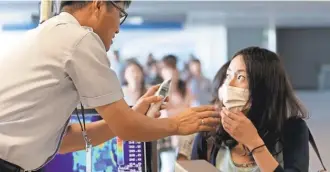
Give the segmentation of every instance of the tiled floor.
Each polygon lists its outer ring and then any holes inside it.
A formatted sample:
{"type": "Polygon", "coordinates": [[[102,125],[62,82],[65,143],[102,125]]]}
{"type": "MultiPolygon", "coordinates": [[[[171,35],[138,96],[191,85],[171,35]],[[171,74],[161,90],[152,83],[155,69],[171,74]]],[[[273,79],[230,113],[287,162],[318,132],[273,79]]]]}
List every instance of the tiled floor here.
{"type": "MultiPolygon", "coordinates": [[[[324,162],[326,167],[330,168],[330,92],[304,91],[297,91],[298,96],[307,108],[310,113],[310,117],[307,122],[313,134],[324,162]]],[[[319,162],[315,153],[314,153],[312,148],[310,148],[310,171],[315,172],[320,169],[321,166],[319,162]]]]}

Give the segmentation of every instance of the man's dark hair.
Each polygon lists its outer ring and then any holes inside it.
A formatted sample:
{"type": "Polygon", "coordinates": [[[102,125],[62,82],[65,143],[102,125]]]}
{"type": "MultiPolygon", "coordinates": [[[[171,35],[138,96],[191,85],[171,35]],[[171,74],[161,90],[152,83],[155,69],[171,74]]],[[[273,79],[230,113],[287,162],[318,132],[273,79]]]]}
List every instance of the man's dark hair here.
{"type": "MultiPolygon", "coordinates": [[[[65,7],[71,7],[71,8],[73,11],[81,9],[87,5],[89,3],[93,1],[69,1],[63,0],[62,2],[61,0],[60,8],[60,12],[65,11],[65,7]]],[[[116,3],[123,2],[126,9],[127,8],[130,6],[131,2],[131,0],[128,0],[124,1],[112,1],[116,3]]],[[[107,5],[111,5],[111,1],[106,0],[107,5]]]]}

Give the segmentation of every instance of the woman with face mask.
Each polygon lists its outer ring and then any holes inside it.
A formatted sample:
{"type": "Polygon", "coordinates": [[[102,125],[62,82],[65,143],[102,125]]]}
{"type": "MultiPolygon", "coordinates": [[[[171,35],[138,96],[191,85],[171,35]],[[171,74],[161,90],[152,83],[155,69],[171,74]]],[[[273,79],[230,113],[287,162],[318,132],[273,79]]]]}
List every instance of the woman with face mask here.
{"type": "Polygon", "coordinates": [[[218,73],[219,79],[215,80],[216,89],[215,102],[219,107],[219,111],[221,115],[221,123],[216,132],[217,133],[201,133],[196,136],[193,147],[192,155],[192,159],[203,159],[207,160],[214,165],[221,171],[226,172],[238,172],[242,171],[247,172],[273,172],[292,171],[307,172],[309,165],[308,127],[303,119],[307,116],[306,111],[294,94],[292,87],[290,83],[278,56],[274,53],[268,50],[256,47],[250,47],[237,52],[234,56],[231,61],[227,63],[228,66],[225,78],[218,73]]]}

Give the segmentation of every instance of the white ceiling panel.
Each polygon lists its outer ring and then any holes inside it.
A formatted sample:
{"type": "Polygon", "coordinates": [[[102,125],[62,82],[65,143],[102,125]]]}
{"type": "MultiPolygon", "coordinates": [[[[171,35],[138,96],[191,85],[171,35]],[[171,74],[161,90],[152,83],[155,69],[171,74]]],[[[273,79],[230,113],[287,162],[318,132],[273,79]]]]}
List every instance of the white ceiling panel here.
{"type": "MultiPolygon", "coordinates": [[[[224,24],[230,26],[248,26],[271,25],[284,26],[311,27],[330,26],[330,1],[159,1],[161,0],[147,1],[134,0],[128,11],[130,16],[138,16],[142,17],[144,21],[151,22],[179,22],[193,24],[224,24]]],[[[27,20],[30,15],[38,13],[38,5],[39,1],[0,1],[0,22],[11,20],[27,20]],[[9,17],[14,13],[15,13],[14,17],[9,17]],[[16,18],[21,15],[26,17],[22,17],[16,18]]]]}

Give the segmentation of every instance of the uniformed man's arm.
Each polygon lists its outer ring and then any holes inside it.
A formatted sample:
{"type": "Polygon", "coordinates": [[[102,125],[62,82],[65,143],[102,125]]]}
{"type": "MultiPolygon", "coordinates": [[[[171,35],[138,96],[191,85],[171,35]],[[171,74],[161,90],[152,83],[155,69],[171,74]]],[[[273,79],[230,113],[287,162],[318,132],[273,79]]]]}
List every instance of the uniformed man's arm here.
{"type": "MultiPolygon", "coordinates": [[[[59,152],[59,153],[63,154],[76,151],[81,150],[85,148],[85,143],[82,134],[81,128],[79,124],[72,124],[68,127],[66,135],[63,138],[59,152]]],[[[94,146],[98,145],[114,137],[115,137],[115,135],[110,129],[106,122],[104,120],[100,120],[92,123],[86,124],[87,134],[88,132],[88,137],[90,138],[93,145],[94,146]]]]}
{"type": "Polygon", "coordinates": [[[151,118],[133,111],[126,103],[123,99],[108,105],[97,107],[96,109],[103,119],[107,122],[113,133],[124,140],[145,141],[155,140],[171,135],[177,134],[177,123],[174,119],[168,118],[161,119],[151,118]]]}
{"type": "MultiPolygon", "coordinates": [[[[82,134],[81,128],[79,124],[73,124],[68,127],[67,132],[63,139],[59,152],[60,153],[62,154],[75,151],[82,150],[85,148],[85,143],[83,139],[82,134]]],[[[116,136],[111,130],[109,126],[103,119],[99,121],[87,124],[86,125],[88,136],[91,140],[91,141],[94,147],[95,146],[107,141],[116,136]]],[[[161,100],[157,96],[153,96],[159,87],[160,86],[155,86],[148,90],[148,91],[145,95],[140,98],[138,102],[133,108],[134,112],[138,112],[142,113],[138,115],[140,115],[145,114],[147,110],[151,103],[155,103],[161,100]]]]}
{"type": "MultiPolygon", "coordinates": [[[[158,119],[150,118],[136,112],[129,108],[124,100],[121,100],[110,105],[106,105],[101,107],[98,107],[97,110],[105,120],[102,120],[87,124],[86,125],[87,133],[89,138],[94,146],[98,145],[107,141],[116,136],[120,137],[124,140],[145,141],[155,140],[161,138],[174,134],[176,130],[176,126],[168,119],[158,119]],[[127,109],[125,109],[127,105],[127,109]]],[[[68,127],[66,135],[63,138],[59,152],[61,154],[85,149],[85,143],[82,134],[81,128],[79,124],[73,124],[68,127]]]]}

